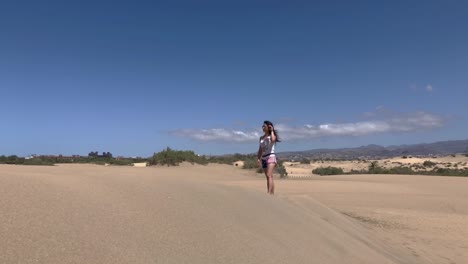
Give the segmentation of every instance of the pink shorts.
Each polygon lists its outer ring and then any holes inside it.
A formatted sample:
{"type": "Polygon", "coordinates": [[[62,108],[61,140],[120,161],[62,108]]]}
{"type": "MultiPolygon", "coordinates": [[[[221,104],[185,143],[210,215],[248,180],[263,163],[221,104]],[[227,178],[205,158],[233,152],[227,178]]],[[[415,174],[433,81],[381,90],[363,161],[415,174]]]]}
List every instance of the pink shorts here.
{"type": "Polygon", "coordinates": [[[262,168],[267,168],[268,164],[271,163],[277,163],[276,156],[274,155],[268,155],[270,156],[262,157],[262,168]]]}

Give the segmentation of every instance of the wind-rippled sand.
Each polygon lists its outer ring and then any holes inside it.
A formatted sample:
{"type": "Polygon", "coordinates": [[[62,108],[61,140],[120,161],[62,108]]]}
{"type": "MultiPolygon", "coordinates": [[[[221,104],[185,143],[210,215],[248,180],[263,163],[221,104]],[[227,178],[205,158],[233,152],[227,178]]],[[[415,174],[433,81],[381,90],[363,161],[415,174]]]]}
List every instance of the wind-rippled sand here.
{"type": "Polygon", "coordinates": [[[276,196],[267,196],[264,178],[252,172],[225,165],[183,165],[179,167],[148,167],[144,168],[89,165],[62,165],[49,167],[0,165],[0,263],[341,263],[468,263],[468,235],[466,225],[468,218],[467,178],[422,176],[358,175],[312,177],[306,180],[276,180],[276,196]]]}

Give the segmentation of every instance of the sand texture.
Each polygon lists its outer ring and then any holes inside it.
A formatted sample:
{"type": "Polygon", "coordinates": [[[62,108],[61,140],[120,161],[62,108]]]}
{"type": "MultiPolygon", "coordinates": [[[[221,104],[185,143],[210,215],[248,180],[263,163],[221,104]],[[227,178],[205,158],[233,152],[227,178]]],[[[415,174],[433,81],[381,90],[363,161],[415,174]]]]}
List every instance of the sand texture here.
{"type": "Polygon", "coordinates": [[[265,179],[260,174],[226,165],[195,165],[183,164],[178,167],[149,167],[143,168],[88,165],[28,166],[0,165],[0,263],[269,263],[468,263],[468,198],[466,190],[468,179],[455,177],[372,175],[317,176],[302,180],[276,180],[276,196],[266,195],[265,179]]]}

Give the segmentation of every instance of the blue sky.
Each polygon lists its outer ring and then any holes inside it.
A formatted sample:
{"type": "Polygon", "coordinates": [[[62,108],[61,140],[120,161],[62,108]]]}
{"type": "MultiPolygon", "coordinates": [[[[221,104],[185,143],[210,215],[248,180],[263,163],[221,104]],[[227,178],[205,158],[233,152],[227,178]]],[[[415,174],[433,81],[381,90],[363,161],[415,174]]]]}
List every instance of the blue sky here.
{"type": "Polygon", "coordinates": [[[169,5],[155,1],[3,1],[0,5],[0,132],[0,155],[59,154],[86,154],[91,151],[111,151],[114,155],[149,156],[168,146],[174,149],[191,150],[201,154],[251,153],[256,151],[263,121],[271,120],[284,140],[276,148],[281,151],[352,147],[370,144],[395,145],[468,138],[468,103],[468,2],[462,1],[173,1],[169,5]]]}

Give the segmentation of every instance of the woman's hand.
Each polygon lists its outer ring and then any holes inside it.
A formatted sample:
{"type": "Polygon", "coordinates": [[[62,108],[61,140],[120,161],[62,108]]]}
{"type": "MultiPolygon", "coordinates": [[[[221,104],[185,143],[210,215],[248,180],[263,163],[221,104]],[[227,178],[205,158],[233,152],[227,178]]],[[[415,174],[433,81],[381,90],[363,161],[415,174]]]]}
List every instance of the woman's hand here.
{"type": "Polygon", "coordinates": [[[272,141],[275,142],[276,142],[277,138],[276,139],[276,134],[272,125],[267,126],[269,127],[269,129],[272,141]]]}

